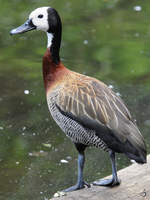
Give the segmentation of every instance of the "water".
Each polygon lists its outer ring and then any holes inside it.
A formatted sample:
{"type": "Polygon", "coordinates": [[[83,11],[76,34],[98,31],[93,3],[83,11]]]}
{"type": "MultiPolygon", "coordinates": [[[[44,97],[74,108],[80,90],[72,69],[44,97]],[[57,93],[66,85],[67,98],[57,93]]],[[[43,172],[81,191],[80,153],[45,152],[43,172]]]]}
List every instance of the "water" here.
{"type": "MultiPolygon", "coordinates": [[[[142,133],[145,138],[149,153],[150,136],[149,132],[150,124],[150,45],[150,27],[149,23],[150,9],[150,2],[145,0],[141,1],[124,1],[114,0],[110,1],[88,0],[86,2],[82,0],[70,1],[65,0],[57,1],[51,1],[29,0],[23,1],[13,0],[11,1],[5,0],[0,8],[0,89],[1,93],[0,98],[0,184],[0,200],[29,200],[27,199],[40,200],[48,199],[57,191],[63,189],[75,183],[77,172],[76,166],[77,156],[77,152],[69,139],[60,130],[50,116],[46,102],[42,78],[41,61],[46,48],[46,37],[44,33],[34,31],[26,34],[13,37],[9,36],[9,31],[13,28],[23,23],[27,18],[29,13],[37,7],[50,5],[58,10],[61,16],[63,23],[63,38],[61,52],[61,57],[63,62],[69,69],[95,77],[103,81],[112,87],[125,101],[132,114],[136,119],[142,133]]],[[[86,150],[85,179],[90,182],[94,180],[105,176],[112,173],[109,159],[107,154],[98,149],[90,148],[86,150]]],[[[124,155],[118,155],[117,161],[119,169],[129,165],[130,161],[124,155]]]]}

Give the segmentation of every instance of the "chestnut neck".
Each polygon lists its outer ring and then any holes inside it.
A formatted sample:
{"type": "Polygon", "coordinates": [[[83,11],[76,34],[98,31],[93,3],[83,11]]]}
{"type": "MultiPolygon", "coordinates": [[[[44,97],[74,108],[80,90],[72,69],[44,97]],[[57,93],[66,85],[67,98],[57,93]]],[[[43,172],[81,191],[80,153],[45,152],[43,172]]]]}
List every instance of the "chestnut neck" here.
{"type": "Polygon", "coordinates": [[[62,71],[63,73],[64,69],[66,69],[63,64],[59,61],[59,63],[57,64],[54,62],[52,53],[51,52],[50,48],[47,48],[47,49],[43,57],[43,74],[44,84],[46,91],[53,85],[58,82],[58,81],[61,77],[62,71]]]}

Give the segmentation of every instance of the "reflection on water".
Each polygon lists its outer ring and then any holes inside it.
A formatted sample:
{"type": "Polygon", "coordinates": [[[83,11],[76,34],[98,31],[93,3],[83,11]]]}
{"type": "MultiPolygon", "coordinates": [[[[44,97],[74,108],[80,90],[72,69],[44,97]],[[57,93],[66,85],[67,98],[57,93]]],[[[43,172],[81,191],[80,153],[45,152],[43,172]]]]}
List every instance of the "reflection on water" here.
{"type": "MultiPolygon", "coordinates": [[[[46,103],[41,70],[41,62],[46,46],[46,36],[40,32],[34,32],[19,36],[10,37],[9,34],[10,29],[23,23],[30,12],[37,7],[48,5],[50,1],[46,0],[44,4],[40,0],[36,1],[32,0],[28,1],[5,0],[0,10],[1,23],[0,28],[0,88],[1,92],[0,99],[0,179],[0,199],[14,200],[21,199],[45,200],[50,198],[53,193],[69,186],[75,182],[77,173],[76,167],[77,153],[74,147],[57,126],[50,116],[46,103]]],[[[149,18],[150,8],[150,3],[144,0],[138,6],[136,1],[111,1],[87,0],[85,6],[85,1],[81,0],[71,1],[64,0],[60,1],[52,1],[51,6],[56,8],[60,12],[63,22],[63,39],[61,53],[63,63],[71,69],[100,79],[106,83],[118,93],[125,101],[136,119],[149,147],[150,141],[149,131],[150,125],[150,87],[149,83],[150,73],[150,48],[149,18]]],[[[107,154],[98,149],[90,148],[86,151],[85,179],[90,182],[98,178],[103,177],[111,173],[111,168],[109,159],[107,154]]],[[[122,155],[118,155],[118,169],[122,168],[130,164],[130,161],[122,155]]]]}

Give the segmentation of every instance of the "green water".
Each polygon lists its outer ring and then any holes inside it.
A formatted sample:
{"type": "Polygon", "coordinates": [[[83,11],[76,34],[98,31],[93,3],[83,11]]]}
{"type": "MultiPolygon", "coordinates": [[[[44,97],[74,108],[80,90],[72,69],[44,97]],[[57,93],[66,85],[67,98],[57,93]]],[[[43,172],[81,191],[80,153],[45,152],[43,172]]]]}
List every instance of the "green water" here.
{"type": "MultiPolygon", "coordinates": [[[[114,87],[114,90],[119,93],[126,103],[132,114],[137,119],[137,123],[146,141],[148,148],[150,143],[150,136],[149,132],[150,126],[150,1],[142,0],[85,0],[60,0],[47,0],[43,1],[39,0],[25,0],[21,1],[17,0],[0,0],[0,99],[0,200],[47,200],[57,191],[65,188],[75,183],[77,174],[76,165],[77,153],[71,142],[61,131],[52,119],[47,108],[43,83],[41,65],[42,57],[46,49],[46,37],[44,33],[35,31],[21,35],[10,37],[9,31],[23,23],[27,19],[28,15],[33,9],[43,6],[50,6],[56,8],[60,13],[63,23],[63,36],[61,52],[61,57],[63,62],[69,69],[95,77],[114,87]],[[68,160],[68,163],[61,163],[62,159],[68,160]]],[[[91,148],[86,150],[86,161],[84,174],[87,181],[91,182],[96,179],[103,177],[111,173],[111,168],[109,159],[107,154],[97,149],[91,148]]],[[[131,163],[124,155],[118,155],[117,159],[118,169],[123,168],[131,163]]]]}

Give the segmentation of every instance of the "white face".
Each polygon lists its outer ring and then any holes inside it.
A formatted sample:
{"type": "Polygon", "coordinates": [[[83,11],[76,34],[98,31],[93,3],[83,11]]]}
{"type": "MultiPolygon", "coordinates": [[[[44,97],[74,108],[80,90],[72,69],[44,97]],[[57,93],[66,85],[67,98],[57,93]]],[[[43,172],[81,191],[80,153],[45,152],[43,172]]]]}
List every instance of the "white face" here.
{"type": "Polygon", "coordinates": [[[50,7],[41,7],[39,8],[38,8],[31,12],[30,16],[29,14],[29,19],[32,19],[32,23],[37,27],[37,30],[41,30],[46,32],[46,30],[47,32],[49,28],[48,19],[48,14],[47,9],[50,7]]]}

